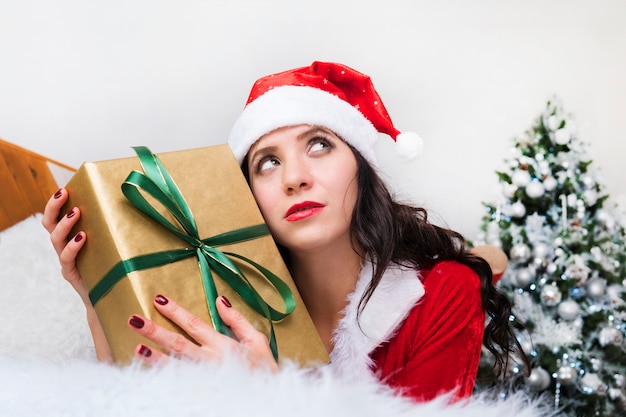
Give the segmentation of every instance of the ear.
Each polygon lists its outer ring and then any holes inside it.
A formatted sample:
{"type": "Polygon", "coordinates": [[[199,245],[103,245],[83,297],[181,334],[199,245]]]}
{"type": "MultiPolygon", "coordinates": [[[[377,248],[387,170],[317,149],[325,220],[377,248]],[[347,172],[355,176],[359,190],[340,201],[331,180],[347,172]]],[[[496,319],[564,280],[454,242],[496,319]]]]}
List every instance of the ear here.
{"type": "Polygon", "coordinates": [[[508,258],[501,248],[491,245],[482,245],[470,249],[469,252],[484,259],[488,263],[491,268],[493,277],[492,283],[495,285],[502,276],[508,265],[508,258]]]}

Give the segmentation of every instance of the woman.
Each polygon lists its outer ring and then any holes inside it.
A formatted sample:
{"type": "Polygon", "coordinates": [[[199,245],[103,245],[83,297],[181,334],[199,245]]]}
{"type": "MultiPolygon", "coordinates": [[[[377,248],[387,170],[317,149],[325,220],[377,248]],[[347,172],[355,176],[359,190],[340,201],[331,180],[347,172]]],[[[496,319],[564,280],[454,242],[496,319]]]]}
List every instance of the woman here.
{"type": "MultiPolygon", "coordinates": [[[[413,156],[417,148],[417,136],[397,131],[368,77],[342,64],[315,62],[311,65],[260,78],[254,85],[244,111],[235,124],[228,141],[247,178],[258,205],[284,257],[321,338],[331,357],[333,368],[345,375],[363,379],[375,377],[420,402],[448,392],[458,399],[471,395],[483,341],[496,357],[497,367],[502,368],[512,347],[512,335],[509,325],[510,303],[493,288],[490,266],[481,258],[467,252],[461,234],[428,223],[426,210],[395,202],[377,173],[374,146],[379,132],[395,139],[403,156],[413,156]],[[492,318],[484,332],[485,312],[492,318]]],[[[158,295],[153,302],[160,312],[181,326],[195,341],[170,332],[141,316],[129,317],[129,326],[173,354],[194,358],[218,358],[235,351],[252,365],[277,369],[265,336],[255,330],[224,296],[218,298],[218,310],[225,323],[230,326],[238,340],[222,336],[165,295],[158,295]]],[[[49,201],[42,220],[59,255],[63,274],[83,299],[99,359],[111,360],[110,351],[74,261],[86,239],[84,231],[68,236],[81,213],[75,207],[57,222],[68,192],[61,188],[49,201]]],[[[149,363],[165,360],[166,356],[141,344],[136,355],[149,363]]]]}

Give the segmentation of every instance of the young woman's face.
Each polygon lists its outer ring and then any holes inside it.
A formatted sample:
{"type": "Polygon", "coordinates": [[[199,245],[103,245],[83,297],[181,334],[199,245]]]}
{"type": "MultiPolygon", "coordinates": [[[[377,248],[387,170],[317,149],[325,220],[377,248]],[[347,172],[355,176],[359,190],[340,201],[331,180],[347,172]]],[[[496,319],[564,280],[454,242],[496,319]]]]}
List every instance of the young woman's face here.
{"type": "Polygon", "coordinates": [[[347,144],[329,130],[318,126],[300,125],[299,126],[280,128],[262,137],[251,148],[248,155],[248,164],[251,188],[262,213],[275,239],[290,251],[312,252],[330,247],[334,244],[350,244],[349,228],[358,193],[357,168],[356,158],[347,144]]]}

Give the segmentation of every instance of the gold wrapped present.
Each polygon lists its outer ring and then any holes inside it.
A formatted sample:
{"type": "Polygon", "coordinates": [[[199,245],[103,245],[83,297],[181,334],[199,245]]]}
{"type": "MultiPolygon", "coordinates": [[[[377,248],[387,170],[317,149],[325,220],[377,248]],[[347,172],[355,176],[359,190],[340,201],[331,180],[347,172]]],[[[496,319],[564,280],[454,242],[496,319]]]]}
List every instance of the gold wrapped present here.
{"type": "Polygon", "coordinates": [[[158,349],[127,326],[131,314],[140,314],[165,327],[182,333],[181,329],[160,315],[153,305],[154,296],[161,294],[173,299],[223,333],[228,335],[228,330],[215,312],[215,297],[222,294],[277,346],[279,360],[291,359],[305,366],[328,362],[328,356],[257,206],[238,164],[227,145],[209,147],[154,155],[146,148],[136,148],[139,158],[135,157],[83,164],[67,185],[70,195],[66,208],[79,207],[82,216],[74,229],[86,231],[88,238],[77,259],[77,266],[84,280],[116,361],[127,364],[132,358],[136,344],[143,343],[158,349]]]}

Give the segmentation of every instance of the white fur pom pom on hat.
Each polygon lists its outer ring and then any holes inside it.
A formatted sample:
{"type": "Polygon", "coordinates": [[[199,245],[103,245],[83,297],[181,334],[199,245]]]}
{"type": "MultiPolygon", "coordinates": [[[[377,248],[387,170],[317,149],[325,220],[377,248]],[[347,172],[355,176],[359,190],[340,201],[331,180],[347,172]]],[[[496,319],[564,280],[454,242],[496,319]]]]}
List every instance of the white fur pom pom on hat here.
{"type": "Polygon", "coordinates": [[[410,162],[418,158],[422,154],[424,146],[424,141],[420,136],[413,132],[406,132],[399,134],[396,138],[396,150],[400,158],[405,162],[410,162]]]}
{"type": "Polygon", "coordinates": [[[246,106],[232,128],[228,141],[238,161],[242,162],[251,146],[264,135],[282,127],[306,124],[322,126],[331,130],[353,147],[374,166],[377,165],[374,148],[379,133],[387,134],[398,143],[398,151],[403,161],[412,161],[418,157],[423,147],[423,141],[415,133],[409,132],[402,133],[395,128],[387,111],[374,87],[370,77],[342,64],[325,62],[313,62],[311,66],[302,67],[262,77],[255,82],[248,98],[246,106]]]}

